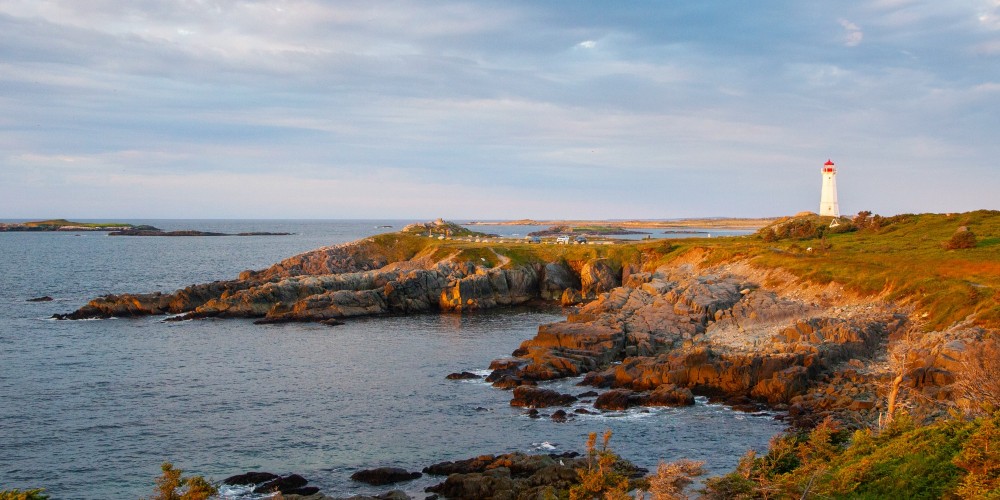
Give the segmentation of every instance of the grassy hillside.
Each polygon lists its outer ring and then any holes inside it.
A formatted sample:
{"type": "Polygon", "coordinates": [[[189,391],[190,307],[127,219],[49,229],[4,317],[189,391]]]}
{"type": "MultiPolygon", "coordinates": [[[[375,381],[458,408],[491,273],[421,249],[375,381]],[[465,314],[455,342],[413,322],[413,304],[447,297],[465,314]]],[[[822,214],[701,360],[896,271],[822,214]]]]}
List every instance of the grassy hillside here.
{"type": "Polygon", "coordinates": [[[807,216],[784,219],[749,238],[687,241],[685,245],[697,244],[711,251],[711,260],[718,262],[747,258],[753,265],[764,268],[781,268],[813,283],[823,284],[834,281],[862,295],[876,295],[901,304],[912,304],[924,318],[929,329],[941,329],[970,316],[979,326],[1000,327],[1000,211],[978,211],[961,214],[932,214],[906,215],[877,219],[874,225],[869,217],[868,224],[858,227],[845,220],[840,228],[829,229],[830,218],[807,216]],[[973,248],[950,250],[944,247],[960,228],[966,228],[975,235],[976,242],[973,248]],[[784,224],[807,228],[773,240],[766,232],[784,224]]]}
{"type": "Polygon", "coordinates": [[[431,253],[439,259],[451,255],[457,258],[499,264],[497,253],[510,260],[510,265],[563,261],[572,264],[599,258],[609,258],[619,267],[628,263],[645,263],[647,267],[653,267],[695,250],[707,252],[710,264],[746,260],[758,267],[784,269],[806,281],[818,284],[836,282],[859,294],[877,296],[903,304],[912,304],[924,318],[928,329],[940,329],[969,317],[979,326],[1000,327],[1000,211],[977,211],[960,214],[924,214],[895,216],[890,218],[870,217],[853,223],[844,218],[839,228],[828,228],[832,219],[809,215],[781,219],[753,236],[709,239],[699,238],[620,243],[613,245],[564,245],[516,243],[485,239],[479,243],[460,240],[439,240],[413,234],[382,235],[379,239],[385,245],[400,245],[392,252],[412,256],[433,246],[431,253]],[[961,227],[976,235],[974,248],[948,250],[944,246],[961,227]],[[767,232],[789,227],[786,234],[771,238],[767,232]]]}
{"type": "Polygon", "coordinates": [[[508,259],[510,265],[564,261],[572,265],[598,258],[608,258],[617,266],[642,263],[649,269],[693,251],[706,252],[709,264],[745,260],[758,267],[783,269],[810,283],[821,284],[836,282],[861,295],[877,296],[904,305],[913,305],[929,329],[941,329],[968,318],[981,327],[1000,327],[1000,211],[982,211],[957,214],[909,214],[885,218],[876,215],[858,220],[841,219],[841,227],[829,228],[831,218],[807,215],[781,219],[751,237],[699,238],[625,242],[612,245],[578,245],[532,244],[486,239],[479,243],[460,240],[440,240],[414,234],[392,234],[378,237],[382,245],[400,245],[392,251],[402,257],[424,252],[437,258],[449,257],[499,264],[498,254],[508,259]],[[977,240],[973,248],[949,250],[944,247],[960,228],[967,228],[977,240]]]}

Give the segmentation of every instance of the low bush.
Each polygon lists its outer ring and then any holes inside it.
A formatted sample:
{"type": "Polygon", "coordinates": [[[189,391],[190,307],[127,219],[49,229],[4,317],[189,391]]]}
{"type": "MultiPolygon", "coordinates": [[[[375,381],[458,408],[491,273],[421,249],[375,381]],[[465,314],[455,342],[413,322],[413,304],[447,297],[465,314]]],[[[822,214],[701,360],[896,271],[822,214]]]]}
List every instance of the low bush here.
{"type": "Polygon", "coordinates": [[[217,489],[201,476],[195,476],[187,478],[182,477],[182,470],[174,468],[170,462],[165,462],[161,465],[162,475],[156,479],[154,494],[149,500],[205,500],[219,493],[217,489]]]}
{"type": "Polygon", "coordinates": [[[38,489],[22,490],[16,489],[0,491],[0,500],[47,500],[50,498],[42,492],[45,490],[40,488],[38,489]]]}
{"type": "Polygon", "coordinates": [[[977,245],[977,239],[974,233],[966,229],[967,230],[961,230],[955,233],[948,241],[944,243],[944,249],[949,250],[964,249],[975,248],[977,245]]]}

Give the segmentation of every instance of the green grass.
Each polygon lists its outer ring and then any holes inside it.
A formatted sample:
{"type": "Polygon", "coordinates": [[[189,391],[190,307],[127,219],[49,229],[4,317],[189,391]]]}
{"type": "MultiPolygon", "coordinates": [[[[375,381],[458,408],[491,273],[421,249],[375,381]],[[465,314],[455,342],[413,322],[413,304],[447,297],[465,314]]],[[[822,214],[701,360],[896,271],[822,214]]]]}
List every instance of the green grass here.
{"type": "Polygon", "coordinates": [[[697,241],[697,245],[711,252],[709,262],[719,263],[746,258],[757,267],[784,269],[807,281],[818,284],[835,282],[860,295],[879,295],[896,302],[914,305],[921,314],[926,313],[927,327],[931,329],[943,328],[971,315],[981,326],[998,326],[996,319],[1000,314],[1000,253],[993,247],[1000,238],[1000,211],[979,211],[955,215],[932,214],[914,215],[876,231],[868,230],[827,235],[823,238],[791,239],[767,242],[759,237],[697,241]],[[945,250],[943,246],[961,225],[968,227],[980,240],[975,249],[945,250]]]}
{"type": "MultiPolygon", "coordinates": [[[[371,238],[372,251],[384,252],[391,260],[408,260],[418,255],[436,260],[449,257],[494,265],[498,263],[495,252],[511,260],[509,266],[554,262],[563,262],[577,270],[587,261],[606,257],[617,270],[628,264],[643,264],[646,271],[696,252],[702,264],[711,265],[743,260],[758,268],[787,270],[805,283],[819,284],[838,283],[851,292],[913,306],[928,330],[945,328],[968,317],[983,327],[1000,327],[1000,252],[995,248],[1000,241],[1000,211],[978,211],[962,214],[918,214],[883,219],[881,229],[828,233],[822,238],[763,240],[760,236],[656,240],[600,245],[569,245],[513,243],[490,239],[478,243],[456,240],[440,240],[412,234],[390,233],[371,238]],[[977,236],[978,244],[974,249],[946,250],[942,247],[960,226],[965,226],[977,236]]],[[[824,225],[830,221],[811,216],[824,225]]]]}

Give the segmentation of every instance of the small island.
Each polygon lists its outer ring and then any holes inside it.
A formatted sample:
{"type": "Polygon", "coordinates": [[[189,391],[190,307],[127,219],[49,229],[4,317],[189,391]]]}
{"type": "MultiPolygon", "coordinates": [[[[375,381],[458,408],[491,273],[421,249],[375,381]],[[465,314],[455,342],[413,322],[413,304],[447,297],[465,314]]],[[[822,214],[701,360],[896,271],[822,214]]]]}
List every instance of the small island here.
{"type": "Polygon", "coordinates": [[[86,223],[69,221],[65,219],[53,219],[47,220],[18,223],[0,223],[0,232],[37,231],[124,231],[128,230],[149,231],[161,231],[158,228],[147,225],[137,225],[115,222],[86,223]]]}
{"type": "Polygon", "coordinates": [[[184,230],[166,231],[150,225],[137,225],[115,222],[105,222],[91,223],[75,222],[64,219],[47,220],[18,223],[0,223],[0,232],[43,232],[66,231],[78,232],[82,231],[101,232],[108,232],[108,236],[264,236],[284,236],[294,234],[283,232],[243,232],[234,234],[193,230],[184,230]]]}

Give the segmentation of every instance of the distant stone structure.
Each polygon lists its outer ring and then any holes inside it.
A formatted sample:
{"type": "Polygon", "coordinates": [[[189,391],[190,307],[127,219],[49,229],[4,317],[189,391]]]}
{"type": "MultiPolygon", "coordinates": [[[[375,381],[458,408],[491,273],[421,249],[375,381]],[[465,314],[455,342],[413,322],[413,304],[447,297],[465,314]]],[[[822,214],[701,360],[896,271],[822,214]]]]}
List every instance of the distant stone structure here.
{"type": "Polygon", "coordinates": [[[836,179],[836,168],[834,163],[829,159],[824,165],[822,169],[822,188],[819,215],[824,216],[840,217],[839,205],[837,196],[836,179]]]}

